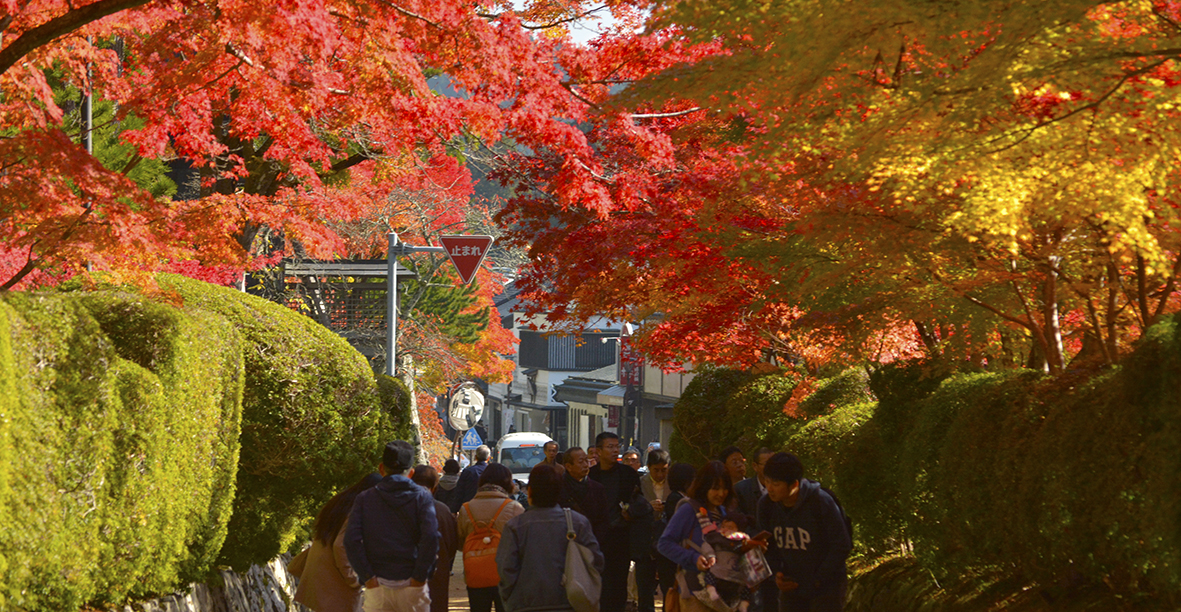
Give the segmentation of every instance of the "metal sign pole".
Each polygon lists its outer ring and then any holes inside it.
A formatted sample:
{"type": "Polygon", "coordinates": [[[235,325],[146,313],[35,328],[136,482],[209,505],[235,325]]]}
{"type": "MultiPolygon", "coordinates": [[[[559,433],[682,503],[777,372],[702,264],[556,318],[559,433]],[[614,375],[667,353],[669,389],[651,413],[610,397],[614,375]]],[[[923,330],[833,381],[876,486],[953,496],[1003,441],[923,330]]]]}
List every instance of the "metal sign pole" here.
{"type": "Polygon", "coordinates": [[[388,237],[387,262],[387,301],[386,376],[395,377],[396,363],[396,345],[397,321],[398,313],[396,259],[398,240],[397,232],[389,232],[388,237]]]}
{"type": "Polygon", "coordinates": [[[386,374],[391,377],[395,377],[396,365],[396,356],[398,304],[397,291],[396,256],[422,252],[439,253],[446,253],[446,248],[439,246],[413,246],[400,243],[396,232],[388,232],[387,259],[387,330],[386,347],[387,353],[386,374]]]}

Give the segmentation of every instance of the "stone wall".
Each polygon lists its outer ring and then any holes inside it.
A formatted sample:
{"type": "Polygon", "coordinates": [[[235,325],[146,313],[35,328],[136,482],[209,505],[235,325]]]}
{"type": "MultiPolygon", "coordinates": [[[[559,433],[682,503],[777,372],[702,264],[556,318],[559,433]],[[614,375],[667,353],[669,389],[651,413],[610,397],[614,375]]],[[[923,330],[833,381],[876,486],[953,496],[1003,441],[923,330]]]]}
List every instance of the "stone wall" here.
{"type": "Polygon", "coordinates": [[[122,607],[121,612],[307,612],[306,608],[291,601],[298,582],[286,569],[290,556],[285,554],[262,566],[254,566],[244,575],[229,571],[220,571],[217,576],[208,583],[190,585],[189,591],[146,602],[139,602],[122,607]]]}

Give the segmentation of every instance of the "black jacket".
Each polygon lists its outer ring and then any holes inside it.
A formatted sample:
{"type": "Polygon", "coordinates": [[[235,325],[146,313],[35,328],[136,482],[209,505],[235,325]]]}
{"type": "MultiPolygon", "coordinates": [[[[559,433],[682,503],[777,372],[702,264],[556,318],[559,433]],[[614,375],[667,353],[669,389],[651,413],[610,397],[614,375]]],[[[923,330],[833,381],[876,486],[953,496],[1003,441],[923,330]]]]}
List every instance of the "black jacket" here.
{"type": "Polygon", "coordinates": [[[621,517],[622,509],[621,504],[629,505],[638,493],[642,498],[639,475],[636,470],[625,464],[617,463],[611,470],[604,470],[597,464],[591,467],[587,479],[598,482],[607,488],[606,480],[613,478],[618,478],[618,485],[615,498],[607,500],[608,515],[613,529],[626,527],[621,517]]]}
{"type": "Polygon", "coordinates": [[[605,491],[602,485],[595,481],[587,478],[581,482],[577,482],[567,473],[564,478],[559,497],[559,505],[564,508],[568,508],[584,515],[589,521],[597,541],[601,542],[608,529],[609,516],[605,491]]]}
{"type": "Polygon", "coordinates": [[[738,499],[738,508],[743,514],[753,518],[756,514],[756,509],[759,499],[763,494],[759,486],[757,477],[751,477],[743,480],[734,485],[734,490],[738,499]]]}

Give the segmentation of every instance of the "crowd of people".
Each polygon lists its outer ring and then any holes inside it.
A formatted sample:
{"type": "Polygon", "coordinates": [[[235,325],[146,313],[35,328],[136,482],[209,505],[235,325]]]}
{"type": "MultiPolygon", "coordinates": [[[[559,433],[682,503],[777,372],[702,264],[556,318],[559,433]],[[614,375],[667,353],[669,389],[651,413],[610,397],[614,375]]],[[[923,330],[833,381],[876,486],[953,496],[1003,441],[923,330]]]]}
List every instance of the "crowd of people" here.
{"type": "Polygon", "coordinates": [[[794,455],[761,447],[752,454],[754,476],[747,477],[747,456],[738,446],[725,449],[716,459],[699,466],[671,462],[667,450],[649,449],[644,466],[638,449],[622,449],[617,434],[601,432],[592,449],[545,444],[543,461],[533,467],[523,492],[508,467],[491,461],[490,448],[481,445],[466,469],[452,458],[439,471],[428,465],[414,465],[412,445],[401,440],[386,444],[378,471],[335,496],[319,513],[312,529],[313,543],[288,566],[300,578],[295,600],[317,612],[446,611],[454,556],[461,555],[471,612],[586,611],[586,602],[573,603],[568,595],[567,542],[577,542],[597,578],[594,610],[622,612],[629,606],[629,572],[637,612],[655,612],[658,592],[669,612],[826,612],[843,610],[847,586],[846,559],[852,547],[851,528],[839,504],[827,489],[803,477],[804,467],[794,455]]]}

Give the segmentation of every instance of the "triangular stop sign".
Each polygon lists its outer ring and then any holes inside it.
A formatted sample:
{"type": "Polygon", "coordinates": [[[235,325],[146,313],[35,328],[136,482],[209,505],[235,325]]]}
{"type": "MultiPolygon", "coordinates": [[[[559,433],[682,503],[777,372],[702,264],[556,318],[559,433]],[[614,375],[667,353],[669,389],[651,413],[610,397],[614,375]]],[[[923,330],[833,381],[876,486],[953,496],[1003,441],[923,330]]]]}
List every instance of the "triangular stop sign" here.
{"type": "Polygon", "coordinates": [[[493,241],[493,237],[485,235],[445,235],[440,237],[440,241],[464,284],[470,283],[488,251],[493,241]]]}

